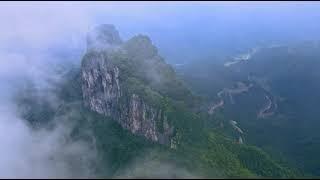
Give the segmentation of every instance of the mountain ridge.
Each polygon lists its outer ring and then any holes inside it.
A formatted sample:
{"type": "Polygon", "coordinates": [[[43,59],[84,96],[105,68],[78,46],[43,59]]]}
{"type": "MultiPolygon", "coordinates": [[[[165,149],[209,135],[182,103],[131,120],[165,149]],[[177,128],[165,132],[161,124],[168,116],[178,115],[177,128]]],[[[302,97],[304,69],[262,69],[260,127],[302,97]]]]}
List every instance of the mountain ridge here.
{"type": "MultiPolygon", "coordinates": [[[[18,94],[20,107],[30,107],[23,113],[32,126],[40,128],[48,123],[49,127],[62,116],[67,122],[76,125],[71,131],[69,139],[83,139],[89,143],[97,155],[97,159],[92,166],[95,177],[117,177],[126,176],[126,171],[132,167],[132,163],[136,162],[135,166],[144,169],[142,173],[138,170],[130,173],[130,177],[188,177],[192,176],[209,178],[216,177],[296,177],[295,171],[279,163],[260,149],[247,143],[239,144],[219,130],[210,125],[213,117],[208,115],[206,111],[199,110],[199,105],[203,106],[202,101],[192,94],[176,76],[174,70],[159,56],[150,58],[150,53],[134,55],[135,60],[123,52],[121,45],[117,43],[117,48],[95,50],[90,48],[82,59],[81,65],[71,68],[68,73],[63,73],[63,81],[56,86],[54,93],[58,97],[57,106],[44,106],[38,103],[47,100],[39,98],[35,101],[28,93],[18,94]],[[169,168],[170,172],[157,174],[152,164],[159,162],[162,168],[169,163],[171,167],[179,168],[169,168]],[[160,137],[159,134],[166,135],[167,130],[174,128],[170,141],[160,137]],[[151,72],[157,72],[156,76],[145,76],[151,72]],[[151,70],[144,67],[151,67],[157,65],[151,70]],[[145,159],[152,162],[145,163],[145,159]],[[155,77],[160,81],[154,81],[155,77]]],[[[146,43],[150,45],[148,39],[142,39],[142,44],[146,43]]],[[[27,92],[35,92],[31,86],[27,92]]]]}

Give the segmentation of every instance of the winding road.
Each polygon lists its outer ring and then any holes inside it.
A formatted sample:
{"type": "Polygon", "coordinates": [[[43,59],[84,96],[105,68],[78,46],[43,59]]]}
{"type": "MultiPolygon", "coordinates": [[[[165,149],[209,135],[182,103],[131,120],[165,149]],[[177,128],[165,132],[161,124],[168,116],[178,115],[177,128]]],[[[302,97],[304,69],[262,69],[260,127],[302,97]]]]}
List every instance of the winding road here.
{"type": "Polygon", "coordinates": [[[233,61],[231,61],[224,63],[225,68],[226,67],[229,67],[230,66],[238,63],[242,61],[246,61],[250,59],[254,54],[258,52],[259,48],[258,47],[251,49],[248,53],[237,55],[239,56],[233,57],[233,61]]]}
{"type": "MultiPolygon", "coordinates": [[[[248,92],[251,87],[253,87],[253,83],[250,83],[248,86],[241,82],[237,82],[237,87],[232,89],[226,88],[225,88],[217,93],[217,97],[219,98],[218,102],[215,102],[210,105],[208,109],[208,112],[210,115],[214,113],[216,109],[220,108],[224,106],[225,102],[223,95],[225,95],[229,96],[230,102],[232,104],[234,104],[233,96],[236,95],[246,92],[248,92]]],[[[266,105],[265,105],[259,110],[257,114],[257,118],[265,118],[274,114],[276,109],[277,109],[277,104],[272,96],[266,88],[258,84],[265,92],[266,105]]]]}
{"type": "Polygon", "coordinates": [[[272,99],[267,95],[265,95],[265,97],[267,100],[267,104],[262,108],[261,109],[258,113],[257,116],[259,118],[265,118],[274,114],[276,109],[277,109],[277,103],[272,101],[272,99]]]}
{"type": "MultiPolygon", "coordinates": [[[[255,84],[261,88],[265,91],[265,98],[267,99],[267,103],[258,111],[257,116],[259,118],[264,118],[268,116],[273,115],[275,111],[277,108],[277,104],[275,100],[272,96],[270,92],[270,88],[268,87],[266,82],[262,79],[256,78],[249,76],[248,75],[248,79],[250,83],[248,86],[245,84],[241,82],[237,82],[237,87],[232,89],[226,88],[225,88],[217,93],[217,97],[219,98],[219,101],[211,104],[209,107],[208,111],[209,115],[214,113],[216,109],[223,107],[225,103],[223,96],[224,95],[230,96],[229,97],[231,104],[234,104],[234,101],[233,96],[239,94],[249,91],[250,88],[255,84]]],[[[237,55],[239,56],[233,57],[233,61],[230,61],[223,64],[227,67],[236,64],[242,61],[247,61],[252,58],[253,55],[257,53],[260,49],[259,47],[256,47],[251,49],[248,53],[237,55]]],[[[277,47],[276,44],[275,47],[277,47]]]]}
{"type": "Polygon", "coordinates": [[[233,95],[241,94],[241,93],[249,91],[250,88],[253,87],[253,84],[249,84],[247,87],[244,83],[241,82],[238,82],[237,85],[238,87],[232,89],[226,88],[225,88],[217,93],[218,98],[220,99],[217,103],[213,103],[209,108],[208,112],[209,114],[213,114],[216,109],[220,107],[223,107],[224,103],[223,97],[222,96],[223,94],[228,95],[230,100],[231,104],[234,104],[233,95]]]}

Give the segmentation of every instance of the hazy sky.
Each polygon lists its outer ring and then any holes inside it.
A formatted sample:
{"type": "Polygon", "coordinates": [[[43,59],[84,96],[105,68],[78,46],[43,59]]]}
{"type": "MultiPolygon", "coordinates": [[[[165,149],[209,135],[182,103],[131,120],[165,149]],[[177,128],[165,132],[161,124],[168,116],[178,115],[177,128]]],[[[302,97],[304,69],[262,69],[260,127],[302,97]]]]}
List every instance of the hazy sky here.
{"type": "MultiPolygon", "coordinates": [[[[31,130],[15,110],[14,103],[8,98],[14,88],[14,83],[23,78],[28,77],[38,85],[46,85],[47,78],[53,78],[52,63],[59,61],[66,61],[66,57],[80,62],[85,46],[85,36],[88,30],[97,24],[114,24],[125,40],[137,34],[148,34],[166,60],[171,63],[181,63],[217,55],[223,52],[232,52],[236,50],[244,50],[257,44],[263,42],[269,43],[274,42],[303,40],[307,39],[318,40],[320,29],[320,2],[314,2],[0,2],[0,140],[1,144],[0,155],[0,177],[50,177],[54,176],[73,177],[72,173],[65,168],[66,164],[64,160],[66,156],[88,154],[88,147],[81,142],[77,142],[66,145],[60,141],[64,133],[68,132],[70,127],[59,127],[51,131],[38,132],[31,130]],[[56,157],[58,159],[52,162],[52,157],[56,157]]],[[[85,164],[79,163],[79,168],[86,168],[85,164]]],[[[88,172],[82,171],[86,177],[88,172]]]]}
{"type": "Polygon", "coordinates": [[[185,58],[201,57],[215,53],[218,49],[235,48],[250,46],[254,43],[270,40],[279,40],[317,39],[320,31],[320,25],[317,21],[320,17],[320,2],[315,2],[1,2],[0,11],[0,21],[2,25],[0,37],[0,48],[5,49],[11,48],[23,50],[37,49],[63,48],[61,49],[84,47],[84,35],[92,26],[103,23],[110,23],[116,25],[121,35],[126,39],[138,33],[149,35],[165,57],[170,61],[181,61],[185,58]]]}

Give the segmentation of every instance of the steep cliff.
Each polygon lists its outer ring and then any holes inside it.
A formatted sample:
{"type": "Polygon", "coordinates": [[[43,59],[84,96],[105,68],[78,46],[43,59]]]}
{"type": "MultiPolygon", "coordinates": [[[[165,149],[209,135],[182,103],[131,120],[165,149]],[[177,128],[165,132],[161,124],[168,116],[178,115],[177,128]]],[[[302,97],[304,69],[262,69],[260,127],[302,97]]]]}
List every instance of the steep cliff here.
{"type": "Polygon", "coordinates": [[[175,75],[173,69],[168,65],[164,61],[158,54],[158,51],[147,36],[139,35],[134,37],[126,42],[123,42],[113,25],[102,25],[97,27],[91,32],[88,33],[87,43],[88,49],[82,60],[82,91],[85,105],[95,112],[111,117],[118,122],[125,128],[136,134],[141,135],[155,142],[163,144],[169,144],[175,128],[170,123],[161,104],[162,100],[166,95],[170,95],[170,92],[160,86],[168,86],[169,82],[175,80],[175,75]]]}
{"type": "Polygon", "coordinates": [[[36,87],[31,84],[20,88],[16,98],[22,116],[35,128],[52,128],[56,122],[62,122],[61,126],[74,126],[66,136],[71,142],[80,140],[88,143],[97,156],[97,162],[89,163],[95,173],[95,178],[110,178],[127,177],[128,172],[132,178],[136,177],[153,178],[157,177],[168,178],[184,178],[189,177],[179,169],[185,169],[190,174],[205,178],[219,178],[230,177],[234,178],[265,177],[294,177],[295,173],[288,168],[280,164],[258,148],[250,146],[246,138],[244,144],[235,143],[211,124],[217,122],[224,122],[223,116],[218,119],[208,114],[205,108],[202,113],[193,109],[200,106],[197,100],[176,76],[172,68],[159,56],[156,48],[147,36],[138,35],[126,42],[122,41],[118,33],[112,25],[103,25],[89,33],[87,51],[83,58],[81,70],[77,64],[61,74],[60,69],[58,74],[62,79],[48,95],[57,97],[53,107],[49,101],[47,94],[39,96],[36,87]],[[159,142],[168,146],[158,146],[159,142]],[[135,167],[140,167],[137,173],[135,167]]]}

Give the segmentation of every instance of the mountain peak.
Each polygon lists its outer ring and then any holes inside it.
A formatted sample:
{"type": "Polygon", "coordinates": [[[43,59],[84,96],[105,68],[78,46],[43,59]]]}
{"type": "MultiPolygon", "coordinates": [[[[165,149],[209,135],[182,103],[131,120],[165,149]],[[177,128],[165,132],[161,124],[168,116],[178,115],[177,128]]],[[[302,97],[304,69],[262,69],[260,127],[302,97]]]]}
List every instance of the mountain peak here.
{"type": "Polygon", "coordinates": [[[164,61],[160,61],[157,49],[152,43],[151,39],[147,36],[143,35],[138,35],[133,37],[127,41],[122,42],[117,31],[113,25],[102,25],[95,28],[89,33],[88,44],[88,51],[84,56],[81,70],[82,80],[82,92],[85,105],[93,111],[115,120],[124,128],[130,131],[134,134],[141,135],[152,141],[162,144],[170,145],[172,136],[174,132],[174,128],[163,104],[165,88],[161,89],[161,85],[170,88],[167,84],[160,84],[162,81],[174,83],[176,78],[174,73],[164,61]]]}
{"type": "Polygon", "coordinates": [[[114,25],[110,24],[101,24],[103,25],[96,26],[90,31],[88,32],[87,37],[87,49],[90,50],[94,49],[95,50],[103,50],[111,48],[116,47],[122,44],[122,40],[117,30],[114,25]]]}
{"type": "Polygon", "coordinates": [[[157,55],[158,53],[158,52],[157,48],[153,45],[151,40],[148,36],[139,34],[140,35],[137,35],[128,40],[124,45],[124,49],[131,55],[135,58],[140,59],[148,59],[153,57],[157,55]]]}

